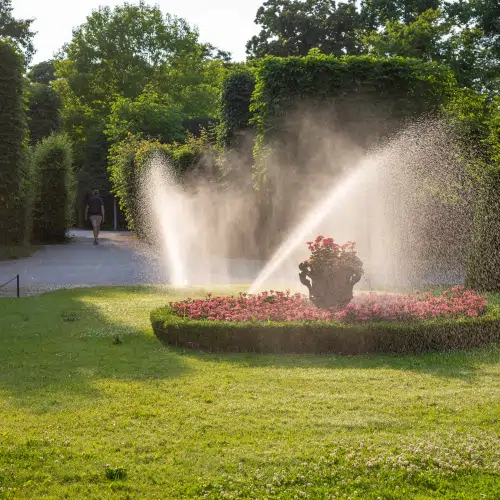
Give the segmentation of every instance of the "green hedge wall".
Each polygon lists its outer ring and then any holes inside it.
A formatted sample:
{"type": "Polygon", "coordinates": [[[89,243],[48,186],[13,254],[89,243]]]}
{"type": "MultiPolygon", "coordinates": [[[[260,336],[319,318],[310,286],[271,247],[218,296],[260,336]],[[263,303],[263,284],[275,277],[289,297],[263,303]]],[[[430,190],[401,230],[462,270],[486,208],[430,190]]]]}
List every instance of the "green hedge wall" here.
{"type": "Polygon", "coordinates": [[[34,161],[36,188],[35,205],[33,223],[33,238],[36,243],[62,242],[66,239],[68,230],[71,226],[74,205],[75,187],[72,160],[72,146],[70,140],[64,135],[58,135],[54,134],[40,141],[34,151],[34,161]]]}
{"type": "Polygon", "coordinates": [[[140,231],[143,225],[139,223],[141,215],[138,201],[143,204],[139,197],[140,181],[145,169],[152,157],[156,155],[160,158],[162,167],[169,171],[167,175],[174,175],[180,183],[187,174],[205,167],[210,168],[211,152],[211,146],[208,134],[203,131],[199,137],[190,136],[184,144],[175,143],[171,144],[163,144],[155,139],[145,139],[141,136],[129,135],[127,139],[112,146],[108,160],[108,169],[113,187],[112,191],[119,199],[120,207],[124,214],[129,228],[137,233],[141,237],[148,237],[140,231]]]}
{"type": "Polygon", "coordinates": [[[229,148],[238,146],[237,136],[238,132],[246,130],[250,127],[250,122],[252,115],[250,108],[251,97],[255,88],[255,76],[251,69],[247,66],[241,65],[232,70],[224,80],[222,84],[219,106],[219,110],[220,122],[218,126],[218,143],[221,148],[229,148]]]}
{"type": "Polygon", "coordinates": [[[0,226],[0,245],[21,245],[26,243],[29,236],[29,228],[26,224],[29,214],[29,202],[31,186],[30,181],[30,169],[29,154],[27,150],[27,135],[23,93],[24,89],[24,66],[23,59],[15,46],[7,41],[0,39],[0,226]]]}
{"type": "Polygon", "coordinates": [[[500,166],[490,169],[483,176],[475,212],[466,277],[466,286],[472,288],[483,291],[500,291],[500,166]]]}
{"type": "MultiPolygon", "coordinates": [[[[283,125],[283,117],[301,102],[305,102],[309,111],[315,108],[323,112],[330,108],[324,104],[334,104],[337,122],[346,127],[350,121],[353,125],[351,130],[355,131],[372,122],[366,129],[380,128],[381,118],[390,119],[397,127],[405,119],[425,113],[437,112],[441,104],[445,103],[456,87],[455,79],[450,69],[433,63],[399,57],[379,59],[367,56],[348,56],[341,58],[323,55],[312,55],[304,57],[290,57],[286,58],[266,57],[256,67],[256,85],[250,110],[253,114],[253,123],[258,134],[254,151],[256,176],[265,175],[266,146],[277,138],[283,125]]],[[[293,148],[293,141],[288,134],[286,138],[287,149],[293,148]]]]}
{"type": "Polygon", "coordinates": [[[188,320],[172,314],[169,306],[151,312],[151,321],[155,334],[160,341],[171,346],[200,348],[212,351],[270,353],[323,353],[349,355],[372,353],[404,353],[473,348],[500,340],[500,312],[495,309],[482,318],[400,324],[390,323],[375,323],[348,325],[309,322],[301,323],[240,323],[216,321],[188,320]]]}

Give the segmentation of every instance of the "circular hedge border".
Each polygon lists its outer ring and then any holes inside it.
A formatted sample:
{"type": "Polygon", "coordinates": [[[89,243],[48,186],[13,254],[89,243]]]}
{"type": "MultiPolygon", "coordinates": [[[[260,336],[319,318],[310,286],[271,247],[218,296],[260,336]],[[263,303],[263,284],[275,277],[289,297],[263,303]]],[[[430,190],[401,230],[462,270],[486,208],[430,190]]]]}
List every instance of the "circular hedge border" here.
{"type": "Polygon", "coordinates": [[[296,322],[290,323],[264,322],[241,322],[195,320],[179,317],[168,306],[152,311],[151,322],[155,334],[162,343],[173,346],[197,348],[210,351],[268,353],[323,353],[349,355],[373,353],[404,353],[473,348],[500,341],[500,308],[490,309],[483,317],[439,320],[405,323],[380,322],[349,324],[317,322],[296,322]]]}

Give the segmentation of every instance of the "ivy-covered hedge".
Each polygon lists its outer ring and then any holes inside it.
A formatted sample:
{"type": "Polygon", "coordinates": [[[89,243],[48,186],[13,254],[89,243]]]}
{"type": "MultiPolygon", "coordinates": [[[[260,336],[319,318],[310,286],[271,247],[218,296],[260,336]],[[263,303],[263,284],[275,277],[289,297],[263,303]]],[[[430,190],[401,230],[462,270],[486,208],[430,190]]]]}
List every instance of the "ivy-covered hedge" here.
{"type": "Polygon", "coordinates": [[[29,236],[29,228],[26,223],[29,216],[30,195],[31,187],[30,178],[31,174],[29,156],[27,149],[27,135],[23,93],[24,89],[24,79],[23,75],[24,67],[23,59],[15,46],[8,41],[0,39],[0,219],[1,223],[0,238],[0,245],[21,245],[26,243],[29,236]]]}
{"type": "Polygon", "coordinates": [[[211,157],[212,146],[206,133],[202,132],[200,137],[190,136],[184,144],[175,143],[171,144],[163,144],[155,139],[145,139],[141,136],[129,135],[126,140],[112,146],[108,160],[108,169],[113,187],[113,193],[118,197],[121,209],[124,213],[129,229],[136,231],[139,236],[144,237],[147,235],[141,233],[140,214],[140,204],[144,204],[139,198],[140,183],[145,170],[151,159],[155,156],[160,159],[160,165],[168,171],[168,175],[173,176],[179,181],[196,169],[203,169],[205,173],[214,167],[216,162],[215,157],[211,157]]]}
{"type": "Polygon", "coordinates": [[[473,348],[500,340],[500,312],[496,309],[490,310],[484,317],[472,319],[428,321],[419,323],[368,323],[349,325],[313,322],[295,323],[261,323],[253,322],[243,323],[184,319],[172,313],[169,306],[152,311],[151,321],[155,334],[159,340],[168,345],[183,347],[194,347],[211,351],[273,353],[323,353],[349,355],[372,353],[404,353],[473,348]]]}
{"type": "MultiPolygon", "coordinates": [[[[397,128],[403,119],[438,110],[440,105],[447,100],[457,86],[452,71],[437,64],[399,57],[379,59],[367,56],[348,56],[340,58],[323,55],[311,55],[304,57],[290,57],[286,58],[266,57],[257,65],[255,89],[250,110],[253,114],[253,123],[258,134],[255,147],[256,175],[265,174],[266,145],[277,140],[283,127],[283,117],[302,102],[306,102],[308,112],[315,109],[322,112],[334,110],[336,122],[346,129],[352,124],[352,132],[381,129],[383,120],[389,120],[397,128]]],[[[296,141],[286,133],[286,145],[293,159],[293,145],[296,141]]],[[[299,126],[295,133],[302,133],[303,129],[299,126]]]]}
{"type": "Polygon", "coordinates": [[[219,104],[219,110],[220,122],[218,126],[218,140],[220,148],[229,148],[238,146],[237,136],[239,132],[247,130],[250,126],[252,115],[250,108],[251,97],[255,88],[255,76],[251,69],[247,66],[243,65],[239,65],[227,75],[222,84],[221,93],[219,104]]]}
{"type": "Polygon", "coordinates": [[[63,242],[66,238],[68,229],[71,227],[75,192],[72,158],[72,146],[70,140],[64,135],[53,134],[39,142],[34,151],[35,180],[36,190],[33,224],[33,239],[37,243],[63,242]]]}
{"type": "Polygon", "coordinates": [[[490,168],[483,176],[476,206],[467,269],[466,286],[479,290],[495,292],[500,290],[500,165],[495,168],[490,168]]]}

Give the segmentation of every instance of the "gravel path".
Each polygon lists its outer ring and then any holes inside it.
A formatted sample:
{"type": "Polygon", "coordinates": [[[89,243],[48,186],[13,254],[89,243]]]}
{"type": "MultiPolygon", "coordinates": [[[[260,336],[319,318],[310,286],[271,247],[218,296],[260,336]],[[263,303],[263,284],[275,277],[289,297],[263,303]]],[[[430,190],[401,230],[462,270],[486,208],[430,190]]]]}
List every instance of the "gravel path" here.
{"type": "MultiPolygon", "coordinates": [[[[92,232],[77,230],[71,233],[73,240],[70,244],[45,246],[29,258],[13,261],[0,262],[0,285],[18,274],[20,274],[21,295],[31,295],[62,288],[69,288],[95,286],[106,286],[160,284],[169,283],[165,267],[155,253],[150,248],[136,240],[130,232],[101,232],[99,246],[94,246],[92,232]]],[[[0,290],[0,295],[15,296],[16,288],[15,282],[0,290]]]]}

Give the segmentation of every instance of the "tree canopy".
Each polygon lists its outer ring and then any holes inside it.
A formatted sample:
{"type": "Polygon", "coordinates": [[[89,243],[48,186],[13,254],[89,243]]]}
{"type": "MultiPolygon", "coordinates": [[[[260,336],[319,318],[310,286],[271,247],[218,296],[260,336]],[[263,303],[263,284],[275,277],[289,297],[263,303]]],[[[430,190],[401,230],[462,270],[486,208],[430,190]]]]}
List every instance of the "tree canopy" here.
{"type": "Polygon", "coordinates": [[[12,0],[0,0],[0,38],[9,38],[15,41],[21,49],[24,56],[25,64],[28,65],[31,61],[35,51],[33,40],[35,33],[30,29],[34,19],[29,19],[23,20],[14,18],[12,14],[13,10],[12,4],[12,0]]]}
{"type": "Polygon", "coordinates": [[[327,55],[349,55],[372,54],[381,57],[403,56],[438,62],[449,66],[454,70],[460,85],[495,93],[500,92],[500,4],[495,0],[364,0],[360,3],[350,0],[339,2],[332,0],[267,0],[258,11],[255,21],[261,28],[260,32],[247,43],[247,55],[253,59],[271,55],[283,57],[307,55],[311,49],[317,49],[327,55]]]}
{"type": "Polygon", "coordinates": [[[251,57],[256,58],[271,55],[284,57],[289,56],[306,56],[313,47],[326,54],[331,54],[339,56],[345,53],[355,54],[360,52],[360,45],[358,35],[361,19],[355,0],[349,0],[344,3],[338,3],[333,0],[307,0],[303,1],[289,0],[267,0],[259,9],[256,16],[255,22],[262,27],[261,32],[250,40],[247,45],[247,54],[251,57]]]}

